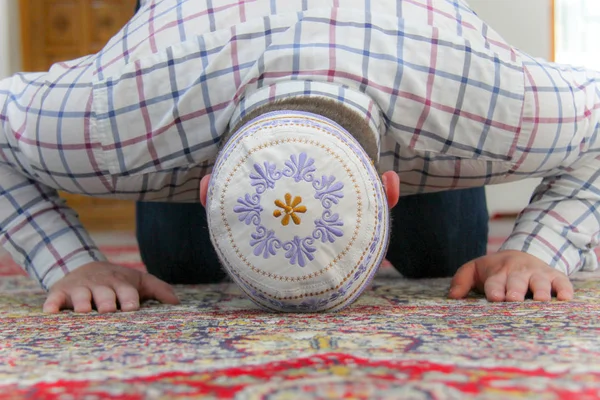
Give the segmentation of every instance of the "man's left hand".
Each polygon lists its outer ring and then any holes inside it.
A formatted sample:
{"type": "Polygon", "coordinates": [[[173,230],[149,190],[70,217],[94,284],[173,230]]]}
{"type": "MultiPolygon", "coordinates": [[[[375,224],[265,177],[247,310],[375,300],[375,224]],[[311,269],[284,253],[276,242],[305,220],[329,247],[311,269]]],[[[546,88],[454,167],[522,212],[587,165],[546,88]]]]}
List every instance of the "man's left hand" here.
{"type": "Polygon", "coordinates": [[[568,277],[559,271],[554,269],[536,257],[520,251],[505,250],[478,258],[462,266],[456,273],[451,283],[449,297],[455,299],[462,299],[473,289],[485,294],[487,299],[492,302],[511,301],[523,301],[529,290],[533,295],[533,299],[537,301],[550,301],[554,293],[558,300],[572,300],[574,293],[574,289],[568,277]]]}

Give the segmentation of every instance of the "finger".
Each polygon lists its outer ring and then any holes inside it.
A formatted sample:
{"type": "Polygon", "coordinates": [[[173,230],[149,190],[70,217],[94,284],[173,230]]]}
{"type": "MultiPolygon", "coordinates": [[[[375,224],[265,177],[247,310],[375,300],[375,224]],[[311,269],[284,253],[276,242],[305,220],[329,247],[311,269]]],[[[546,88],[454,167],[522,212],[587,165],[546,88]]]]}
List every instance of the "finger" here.
{"type": "Polygon", "coordinates": [[[484,292],[488,301],[495,302],[499,302],[504,301],[506,297],[506,293],[507,277],[505,273],[501,272],[491,276],[487,278],[484,284],[484,292]]]}
{"type": "Polygon", "coordinates": [[[92,311],[92,294],[88,287],[79,286],[72,289],[70,293],[71,301],[73,308],[76,313],[88,313],[92,311]]]}
{"type": "Polygon", "coordinates": [[[144,274],[142,276],[140,293],[142,294],[142,298],[147,299],[156,299],[162,303],[176,305],[180,303],[180,302],[173,289],[170,285],[150,274],[144,274]]]}
{"type": "Polygon", "coordinates": [[[120,309],[125,312],[138,310],[140,305],[139,298],[139,294],[137,290],[132,286],[127,284],[117,284],[112,286],[113,287],[120,306],[120,309]]]}
{"type": "Polygon", "coordinates": [[[574,290],[572,284],[567,276],[563,275],[558,275],[552,282],[552,286],[553,290],[556,294],[558,300],[567,301],[572,300],[574,296],[574,290]]]}
{"type": "Polygon", "coordinates": [[[66,308],[68,303],[68,297],[66,293],[60,290],[56,290],[49,293],[47,298],[43,306],[43,313],[58,313],[62,308],[66,308]]]}
{"type": "Polygon", "coordinates": [[[92,286],[92,291],[94,302],[99,313],[111,313],[116,311],[116,296],[115,292],[111,287],[105,286],[92,286]]]}
{"type": "Polygon", "coordinates": [[[476,279],[476,263],[472,261],[466,264],[465,264],[458,269],[451,282],[451,285],[448,296],[454,299],[459,299],[463,298],[475,287],[476,279]]]}
{"type": "Polygon", "coordinates": [[[546,302],[551,300],[552,287],[550,279],[546,275],[540,274],[535,274],[531,276],[529,284],[531,291],[533,294],[533,301],[539,301],[546,302]]]}
{"type": "Polygon", "coordinates": [[[529,288],[530,277],[530,273],[522,271],[514,271],[509,274],[506,281],[506,292],[505,301],[515,301],[520,302],[524,301],[526,295],[529,288]]]}

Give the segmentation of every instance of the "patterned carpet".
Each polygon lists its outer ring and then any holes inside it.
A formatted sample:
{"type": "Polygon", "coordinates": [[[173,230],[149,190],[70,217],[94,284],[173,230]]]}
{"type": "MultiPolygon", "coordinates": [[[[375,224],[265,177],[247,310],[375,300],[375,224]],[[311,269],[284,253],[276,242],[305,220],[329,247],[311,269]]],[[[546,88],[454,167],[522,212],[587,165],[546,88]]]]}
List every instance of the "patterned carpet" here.
{"type": "MultiPolygon", "coordinates": [[[[449,279],[406,281],[389,268],[383,268],[378,278],[356,304],[338,314],[304,315],[277,315],[260,312],[231,284],[177,288],[183,304],[176,307],[147,303],[140,312],[109,315],[75,315],[69,312],[51,316],[40,313],[44,295],[33,281],[21,275],[7,259],[0,257],[0,399],[170,399],[204,397],[218,399],[495,399],[518,398],[553,399],[600,399],[600,275],[591,274],[575,276],[576,300],[569,303],[540,304],[530,301],[519,304],[491,304],[476,295],[464,301],[445,300],[449,279]]],[[[112,234],[96,237],[113,261],[136,268],[141,267],[133,236],[112,234]]],[[[491,251],[499,244],[506,227],[499,223],[490,242],[491,251]]]]}

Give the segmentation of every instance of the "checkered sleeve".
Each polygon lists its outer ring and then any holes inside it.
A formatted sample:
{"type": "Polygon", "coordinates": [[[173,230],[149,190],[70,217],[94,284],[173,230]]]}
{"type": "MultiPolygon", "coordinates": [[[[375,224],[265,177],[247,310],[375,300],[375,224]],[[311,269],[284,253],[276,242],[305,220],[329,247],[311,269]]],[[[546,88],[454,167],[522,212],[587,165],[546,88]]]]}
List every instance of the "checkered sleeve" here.
{"type": "Polygon", "coordinates": [[[600,220],[598,212],[600,201],[600,144],[597,137],[600,130],[600,74],[594,71],[548,63],[540,60],[530,60],[525,63],[525,106],[523,112],[523,139],[519,145],[521,153],[515,173],[542,171],[552,158],[561,158],[560,165],[545,173],[545,177],[534,193],[530,203],[520,215],[511,236],[501,249],[519,250],[534,255],[553,267],[568,275],[580,270],[592,271],[598,268],[598,261],[594,249],[599,244],[600,220]]]}
{"type": "Polygon", "coordinates": [[[542,183],[536,190],[528,207],[520,215],[510,237],[501,248],[505,250],[520,250],[536,256],[549,265],[568,275],[581,270],[591,271],[597,269],[598,263],[594,250],[599,244],[599,226],[597,208],[600,201],[600,156],[581,167],[552,178],[545,178],[542,183]]]}
{"type": "Polygon", "coordinates": [[[1,165],[0,170],[0,241],[13,257],[32,277],[37,279],[45,289],[49,289],[54,283],[71,271],[90,262],[106,260],[96,247],[80,223],[75,212],[66,206],[55,190],[34,182],[10,168],[1,165]]]}
{"type": "Polygon", "coordinates": [[[23,74],[0,81],[0,242],[31,277],[36,278],[45,289],[49,289],[54,283],[71,271],[87,263],[105,260],[81,224],[75,212],[67,207],[56,191],[49,186],[39,183],[38,179],[42,172],[38,172],[30,161],[37,148],[30,141],[29,132],[38,131],[42,134],[51,132],[47,125],[34,129],[36,124],[35,97],[32,93],[39,93],[33,85],[29,85],[24,82],[35,82],[40,74],[23,74]]]}

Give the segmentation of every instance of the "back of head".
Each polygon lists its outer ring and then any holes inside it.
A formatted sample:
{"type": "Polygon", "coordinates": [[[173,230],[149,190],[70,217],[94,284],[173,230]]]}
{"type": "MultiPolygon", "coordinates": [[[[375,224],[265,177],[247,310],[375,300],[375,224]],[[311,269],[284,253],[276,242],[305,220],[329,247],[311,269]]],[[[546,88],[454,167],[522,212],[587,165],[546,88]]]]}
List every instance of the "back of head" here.
{"type": "Polygon", "coordinates": [[[252,113],[243,125],[235,129],[223,146],[216,162],[208,191],[207,209],[211,238],[222,263],[232,278],[253,301],[263,308],[273,311],[314,312],[339,310],[352,303],[367,286],[385,256],[389,234],[389,212],[382,184],[372,160],[363,147],[343,126],[320,114],[283,108],[276,111],[252,113]]]}

